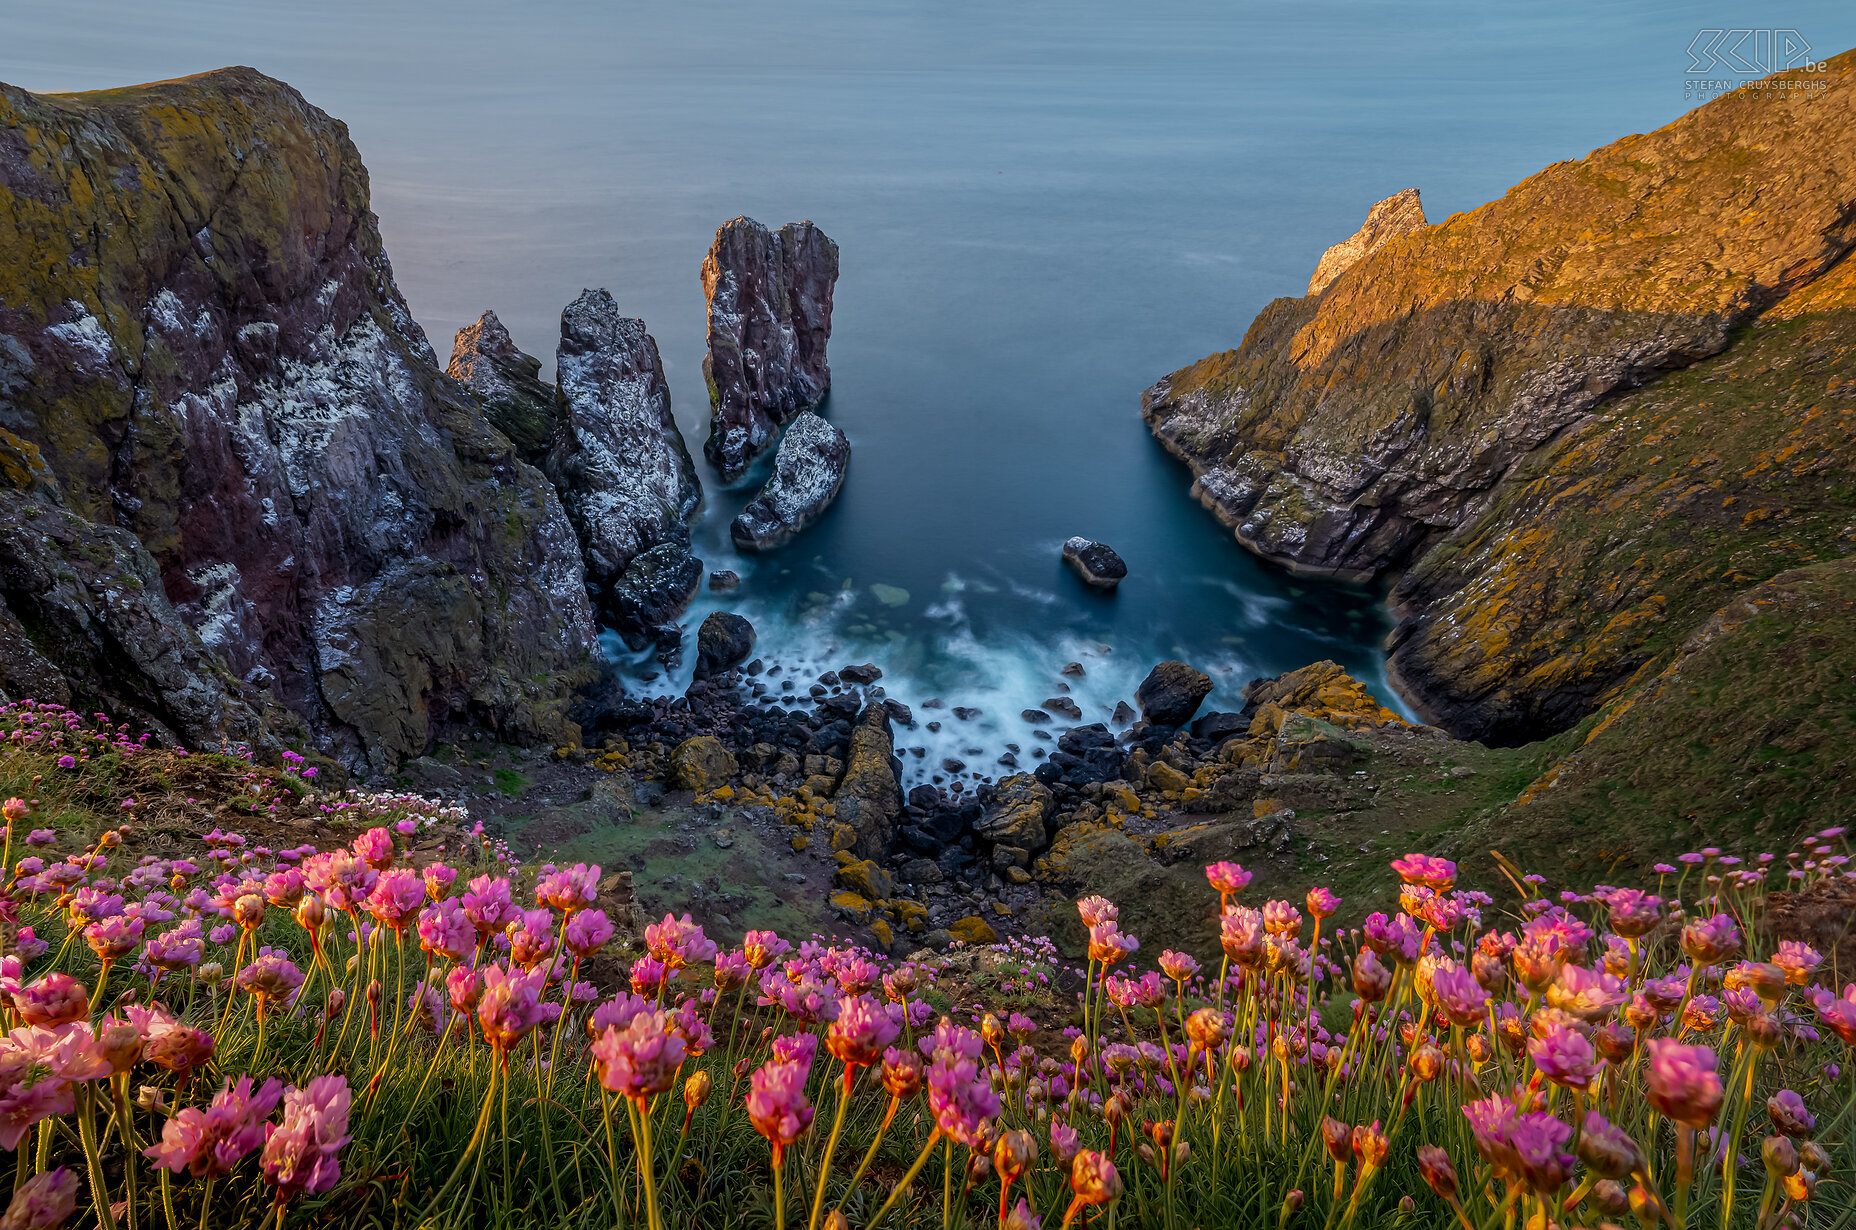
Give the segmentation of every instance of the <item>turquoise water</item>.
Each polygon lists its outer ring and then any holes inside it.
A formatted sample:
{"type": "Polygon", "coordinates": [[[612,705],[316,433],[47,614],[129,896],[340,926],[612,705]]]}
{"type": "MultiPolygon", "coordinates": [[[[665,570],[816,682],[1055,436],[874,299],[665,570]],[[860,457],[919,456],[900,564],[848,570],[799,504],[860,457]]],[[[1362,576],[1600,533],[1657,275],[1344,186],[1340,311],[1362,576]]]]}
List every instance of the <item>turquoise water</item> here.
{"type": "MultiPolygon", "coordinates": [[[[349,126],[373,174],[374,202],[403,289],[442,356],[455,329],[492,306],[527,350],[550,359],[560,310],[584,286],[605,286],[657,336],[692,453],[705,435],[699,264],[716,225],[743,212],[772,225],[809,216],[841,245],[828,414],[850,434],[855,454],[844,493],[826,520],[778,556],[742,561],[727,546],[726,526],[757,478],[724,490],[704,468],[708,499],[695,539],[709,567],[735,567],[747,580],[724,604],[754,620],[764,656],[810,670],[875,659],[893,696],[977,705],[985,718],[929,742],[933,759],[1029,738],[1016,712],[1057,693],[1065,661],[1083,661],[1088,676],[1067,681],[1090,717],[1103,716],[1159,657],[1178,656],[1212,672],[1227,707],[1247,679],[1333,657],[1385,693],[1379,646],[1388,626],[1372,592],[1289,576],[1253,561],[1186,493],[1188,475],[1151,443],[1137,415],[1140,390],[1167,371],[1238,343],[1252,315],[1273,297],[1301,293],[1322,249],[1352,233],[1373,200],[1417,185],[1432,221],[1485,202],[1545,164],[1664,123],[1696,102],[1684,74],[1701,18],[1681,4],[1036,3],[402,4],[335,0],[298,12],[246,3],[7,5],[0,78],[33,89],[89,89],[245,62],[286,80],[349,126]],[[1073,533],[1109,541],[1132,575],[1113,598],[1089,592],[1059,566],[1058,544],[1073,533]]],[[[1779,3],[1739,20],[1795,29],[1825,56],[1856,41],[1848,5],[1779,3]]]]}

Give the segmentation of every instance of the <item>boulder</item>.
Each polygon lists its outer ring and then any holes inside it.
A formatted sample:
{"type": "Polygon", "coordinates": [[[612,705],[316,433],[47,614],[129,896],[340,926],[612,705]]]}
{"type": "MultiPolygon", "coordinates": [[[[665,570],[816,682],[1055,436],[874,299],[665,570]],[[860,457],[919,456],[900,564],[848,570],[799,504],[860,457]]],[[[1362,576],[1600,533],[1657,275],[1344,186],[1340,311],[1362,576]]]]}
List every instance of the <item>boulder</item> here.
{"type": "Polygon", "coordinates": [[[1217,743],[1234,736],[1248,732],[1252,719],[1240,713],[1214,712],[1199,716],[1192,724],[1191,730],[1193,737],[1217,743]]]}
{"type": "Polygon", "coordinates": [[[674,787],[700,792],[714,789],[726,783],[738,773],[738,765],[734,756],[713,736],[703,735],[689,738],[678,744],[672,751],[669,764],[669,780],[674,787]]]}
{"type": "Polygon", "coordinates": [[[707,616],[698,629],[695,678],[707,678],[721,673],[746,661],[755,644],[755,630],[747,619],[735,613],[717,611],[707,616]]]}
{"type": "Polygon", "coordinates": [[[553,442],[556,401],[555,388],[539,378],[541,361],[520,350],[494,311],[485,311],[474,324],[458,330],[446,372],[480,398],[490,423],[504,434],[528,463],[542,466],[553,442]]]}
{"type": "Polygon", "coordinates": [[[708,585],[711,591],[730,591],[739,587],[741,583],[741,578],[735,571],[723,569],[710,572],[708,585]]]}
{"type": "Polygon", "coordinates": [[[994,787],[992,805],[976,827],[976,832],[982,837],[997,844],[1035,851],[1043,848],[1046,842],[1045,824],[1053,805],[1052,791],[1032,775],[1021,773],[1002,778],[994,787]]]}
{"type": "Polygon", "coordinates": [[[842,431],[815,413],[806,410],[795,418],[783,435],[776,454],[773,471],[767,482],[730,525],[730,536],[739,550],[756,552],[780,548],[821,517],[842,488],[850,457],[850,444],[842,431]]]}
{"type": "Polygon", "coordinates": [[[837,673],[841,682],[857,685],[866,685],[874,683],[882,677],[883,673],[880,668],[870,663],[841,667],[837,673]]]}
{"type": "MultiPolygon", "coordinates": [[[[604,290],[586,290],[563,311],[557,360],[560,416],[547,469],[584,549],[587,583],[629,642],[654,639],[650,631],[679,615],[701,579],[700,567],[686,587],[683,583],[688,546],[682,545],[674,586],[655,589],[655,599],[640,609],[637,600],[647,587],[627,572],[638,556],[669,544],[688,544],[687,518],[698,507],[702,494],[692,461],[675,422],[656,344],[641,320],[622,316],[613,297],[604,290]],[[673,590],[682,597],[671,609],[666,603],[673,590]]],[[[654,583],[671,578],[662,559],[647,570],[654,583]]]]}
{"type": "Polygon", "coordinates": [[[834,814],[839,822],[850,826],[858,833],[854,851],[862,858],[877,858],[886,855],[904,802],[899,780],[899,763],[895,760],[888,712],[881,702],[868,704],[859,716],[850,738],[850,750],[843,777],[834,795],[834,814]]]}
{"type": "Polygon", "coordinates": [[[1081,537],[1072,537],[1063,544],[1062,557],[1088,585],[1113,591],[1127,574],[1125,562],[1113,549],[1104,544],[1081,537]]]}
{"type": "Polygon", "coordinates": [[[1156,665],[1137,690],[1136,699],[1146,722],[1176,728],[1190,721],[1205,697],[1211,692],[1214,683],[1207,675],[1179,661],[1169,660],[1156,665]]]}
{"type": "Polygon", "coordinates": [[[607,604],[626,643],[635,650],[654,644],[667,649],[677,644],[681,635],[674,623],[698,591],[702,575],[702,565],[681,542],[668,542],[645,551],[633,558],[611,588],[607,604]]]}
{"type": "Polygon", "coordinates": [[[838,247],[810,222],[789,223],[775,232],[751,218],[738,217],[721,226],[701,268],[708,309],[708,352],[703,363],[713,412],[705,453],[725,478],[734,478],[769,444],[779,425],[822,402],[831,384],[827,352],[838,260],[838,247]]]}
{"type": "Polygon", "coordinates": [[[846,864],[837,870],[837,879],[845,887],[873,901],[888,899],[893,893],[893,880],[890,873],[873,860],[865,859],[846,864]]]}
{"type": "Polygon", "coordinates": [[[1042,704],[1041,708],[1074,720],[1080,720],[1083,715],[1081,708],[1072,698],[1063,696],[1047,698],[1042,704]]]}
{"type": "Polygon", "coordinates": [[[998,938],[996,931],[983,919],[976,915],[970,915],[950,923],[946,930],[951,939],[969,945],[989,945],[997,942],[998,938]]]}

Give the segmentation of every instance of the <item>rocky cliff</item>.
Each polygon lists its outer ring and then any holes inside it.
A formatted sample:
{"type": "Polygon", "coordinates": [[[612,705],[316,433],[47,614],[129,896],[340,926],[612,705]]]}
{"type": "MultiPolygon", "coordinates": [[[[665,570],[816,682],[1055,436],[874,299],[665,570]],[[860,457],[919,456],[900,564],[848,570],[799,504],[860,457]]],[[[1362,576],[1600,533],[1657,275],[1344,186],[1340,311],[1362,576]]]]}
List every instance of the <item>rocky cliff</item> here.
{"type": "Polygon", "coordinates": [[[126,705],[193,743],[256,736],[266,707],[293,713],[312,742],[356,769],[380,769],[426,748],[442,722],[477,722],[513,739],[567,738],[567,693],[589,670],[593,631],[578,544],[553,490],[462,386],[445,376],[396,288],[368,202],[368,177],[344,126],[259,72],[239,68],[129,89],[52,97],[0,86],[0,515],[13,527],[57,527],[40,541],[11,543],[0,565],[7,690],[69,695],[75,704],[126,705]]]}
{"type": "Polygon", "coordinates": [[[1837,477],[1853,462],[1845,377],[1856,219],[1856,54],[1843,54],[1823,72],[1785,74],[1692,111],[1667,127],[1546,169],[1488,205],[1381,244],[1312,298],[1276,300],[1253,323],[1242,347],[1167,376],[1143,398],[1154,434],[1194,470],[1193,492],[1258,553],[1297,568],[1359,578],[1401,573],[1393,670],[1409,696],[1454,733],[1513,743],[1567,728],[1662,661],[1732,596],[1788,567],[1850,553],[1856,498],[1837,477]]]}
{"type": "Polygon", "coordinates": [[[775,232],[749,217],[737,217],[721,227],[701,269],[708,306],[708,353],[703,363],[713,407],[710,432],[704,454],[726,478],[738,475],[772,440],[779,427],[799,412],[818,406],[831,386],[827,354],[834,288],[838,272],[838,247],[809,221],[785,224],[775,232]]]}

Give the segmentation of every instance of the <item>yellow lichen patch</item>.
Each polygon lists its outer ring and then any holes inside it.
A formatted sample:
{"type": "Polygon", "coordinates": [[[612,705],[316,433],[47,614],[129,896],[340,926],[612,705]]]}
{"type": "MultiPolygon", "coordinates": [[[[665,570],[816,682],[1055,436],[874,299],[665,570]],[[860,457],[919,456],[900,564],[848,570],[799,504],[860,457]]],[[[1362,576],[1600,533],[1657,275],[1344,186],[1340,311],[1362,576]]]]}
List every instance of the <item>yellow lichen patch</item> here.
{"type": "Polygon", "coordinates": [[[912,934],[922,934],[928,929],[928,914],[926,908],[921,903],[905,899],[893,899],[885,902],[884,907],[893,920],[906,931],[912,934]]]}
{"type": "Polygon", "coordinates": [[[949,923],[947,930],[954,939],[972,945],[984,945],[996,943],[998,938],[996,931],[983,919],[976,915],[971,915],[949,923]]]}
{"type": "Polygon", "coordinates": [[[810,843],[810,838],[803,834],[796,834],[790,838],[789,845],[796,852],[801,852],[808,848],[810,843]]]}
{"type": "Polygon", "coordinates": [[[852,891],[846,890],[833,894],[829,899],[830,906],[842,912],[854,923],[861,924],[869,920],[873,911],[873,906],[868,899],[852,891]]]}
{"type": "Polygon", "coordinates": [[[894,943],[894,936],[889,923],[883,919],[878,918],[871,921],[869,925],[871,933],[881,947],[886,950],[894,943]]]}

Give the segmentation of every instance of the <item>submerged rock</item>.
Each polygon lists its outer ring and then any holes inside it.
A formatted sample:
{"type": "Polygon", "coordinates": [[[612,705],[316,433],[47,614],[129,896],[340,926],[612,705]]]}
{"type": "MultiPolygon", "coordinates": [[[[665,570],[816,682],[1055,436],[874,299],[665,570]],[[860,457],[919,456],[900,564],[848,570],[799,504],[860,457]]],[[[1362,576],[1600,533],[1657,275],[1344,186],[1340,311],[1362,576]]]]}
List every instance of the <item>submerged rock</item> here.
{"type": "Polygon", "coordinates": [[[773,474],[755,497],[731,523],[730,535],[737,548],[746,551],[768,551],[784,545],[824,514],[842,487],[850,457],[849,441],[841,430],[811,411],[800,413],[786,430],[777,450],[773,474]]]}
{"type": "Polygon", "coordinates": [[[711,395],[712,419],[704,453],[725,477],[735,477],[767,446],[780,424],[822,402],[831,383],[827,352],[839,248],[810,222],[788,223],[775,232],[749,217],[737,217],[721,227],[701,269],[708,309],[708,353],[703,364],[711,395]]]}
{"type": "Polygon", "coordinates": [[[623,316],[606,290],[586,290],[563,311],[557,362],[561,421],[548,468],[583,547],[588,581],[608,617],[623,621],[633,618],[647,589],[658,595],[642,607],[652,612],[651,623],[620,625],[629,638],[679,615],[700,580],[699,568],[688,587],[681,580],[690,560],[687,548],[682,548],[675,588],[685,596],[673,611],[660,600],[670,593],[664,555],[648,569],[649,581],[628,577],[628,569],[639,554],[688,539],[685,520],[701,502],[701,487],[673,415],[657,347],[641,320],[623,316]]]}
{"type": "Polygon", "coordinates": [[[706,617],[698,630],[695,677],[701,679],[720,673],[746,661],[755,644],[755,631],[749,620],[735,613],[717,611],[706,617]]]}
{"type": "Polygon", "coordinates": [[[1180,726],[1190,721],[1204,699],[1212,690],[1214,684],[1208,676],[1182,662],[1171,660],[1159,663],[1137,689],[1136,699],[1145,720],[1153,724],[1172,727],[1180,726]]]}
{"type": "Polygon", "coordinates": [[[1308,285],[1307,295],[1317,295],[1344,272],[1389,242],[1424,228],[1428,223],[1422,207],[1419,189],[1408,188],[1378,202],[1371,207],[1361,228],[1346,240],[1327,249],[1318,263],[1308,285]]]}
{"type": "Polygon", "coordinates": [[[1092,541],[1079,536],[1067,539],[1062,548],[1062,558],[1073,567],[1086,583],[1097,588],[1113,590],[1127,574],[1125,562],[1113,549],[1102,543],[1092,541]]]}
{"type": "Polygon", "coordinates": [[[526,461],[541,466],[553,442],[556,400],[554,387],[540,379],[541,361],[520,350],[494,311],[485,311],[475,323],[457,331],[446,374],[459,381],[483,402],[486,416],[516,447],[526,461]]]}

